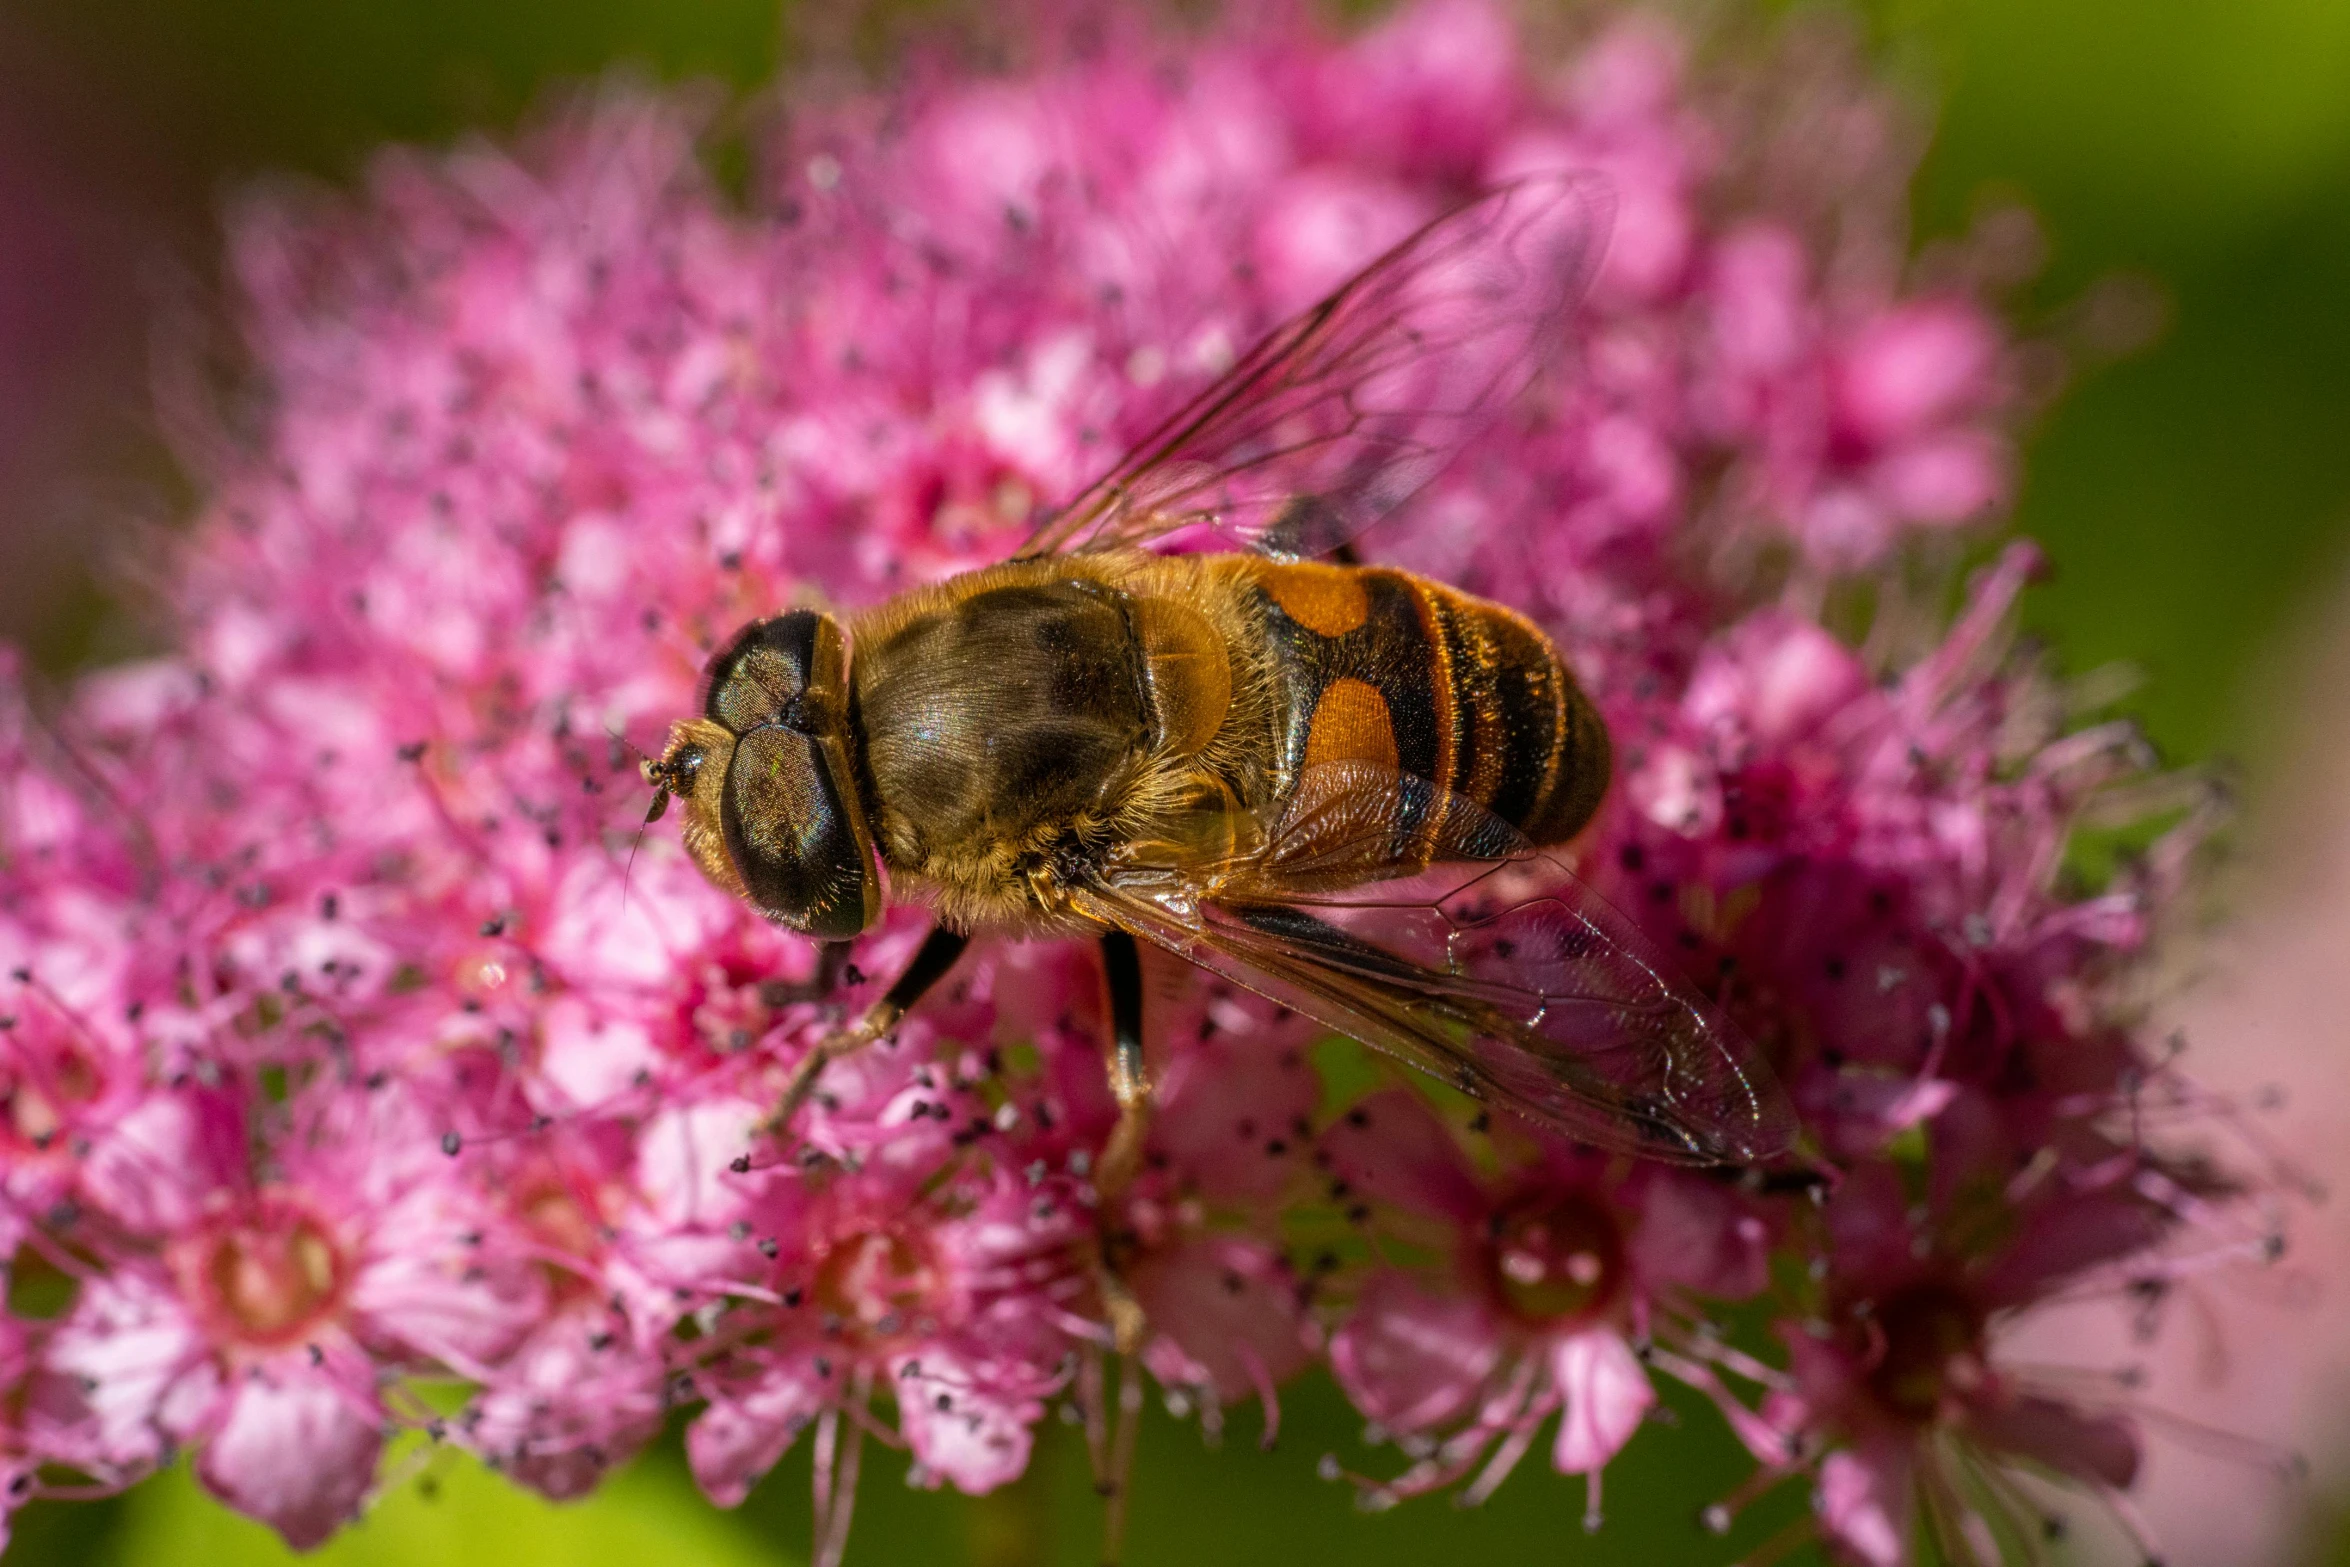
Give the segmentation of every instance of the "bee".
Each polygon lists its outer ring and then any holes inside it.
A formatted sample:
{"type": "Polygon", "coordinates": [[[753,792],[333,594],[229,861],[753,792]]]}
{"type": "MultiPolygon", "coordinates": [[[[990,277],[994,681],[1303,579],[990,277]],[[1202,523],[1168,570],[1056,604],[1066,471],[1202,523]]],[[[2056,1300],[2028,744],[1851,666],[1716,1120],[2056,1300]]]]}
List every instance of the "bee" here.
{"type": "Polygon", "coordinates": [[[1156,946],[1571,1139],[1688,1165],[1757,1165],[1789,1147],[1794,1121],[1773,1075],[1734,1026],[1554,854],[1593,818],[1611,778],[1609,731],[1548,635],[1515,611],[1407,571],[1353,562],[1351,541],[1416,494],[1530,385],[1567,321],[1607,230],[1605,191],[1564,173],[1495,187],[1434,219],[1257,344],[999,564],[916,589],[847,619],[804,609],[745,625],[709,664],[702,715],[676,724],[647,781],[684,805],[683,844],[711,881],[790,929],[837,944],[873,927],[889,894],[926,901],[938,921],[907,970],[863,1016],[802,1059],[781,1111],[788,1120],[827,1062],[884,1034],[953,964],[976,929],[1099,940],[1112,1007],[1106,1061],[1122,1119],[1095,1172],[1106,1193],[1132,1176],[1148,1123],[1138,942],[1156,946]]]}

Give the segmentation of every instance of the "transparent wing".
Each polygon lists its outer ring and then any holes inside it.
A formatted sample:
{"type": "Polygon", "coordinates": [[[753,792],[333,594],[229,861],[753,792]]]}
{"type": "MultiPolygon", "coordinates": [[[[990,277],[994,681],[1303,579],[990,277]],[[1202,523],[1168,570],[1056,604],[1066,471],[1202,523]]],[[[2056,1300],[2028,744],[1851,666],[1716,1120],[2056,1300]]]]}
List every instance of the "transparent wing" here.
{"type": "Polygon", "coordinates": [[[1600,254],[1611,208],[1604,184],[1588,174],[1532,176],[1492,189],[1422,226],[1319,303],[1258,341],[1225,375],[1174,414],[1028,540],[1019,557],[1135,546],[1187,529],[1201,529],[1212,543],[1293,558],[1324,555],[1390,513],[1439,473],[1531,380],[1543,357],[1559,345],[1566,317],[1600,254]]]}
{"type": "Polygon", "coordinates": [[[1682,1164],[1755,1164],[1787,1151],[1796,1133],[1794,1115],[1770,1070],[1733,1023],[1669,968],[1634,926],[1568,870],[1479,807],[1415,778],[1346,764],[1309,771],[1295,792],[1300,799],[1256,850],[1210,867],[1124,866],[1084,896],[1086,910],[1451,1084],[1578,1140],[1682,1164]]]}

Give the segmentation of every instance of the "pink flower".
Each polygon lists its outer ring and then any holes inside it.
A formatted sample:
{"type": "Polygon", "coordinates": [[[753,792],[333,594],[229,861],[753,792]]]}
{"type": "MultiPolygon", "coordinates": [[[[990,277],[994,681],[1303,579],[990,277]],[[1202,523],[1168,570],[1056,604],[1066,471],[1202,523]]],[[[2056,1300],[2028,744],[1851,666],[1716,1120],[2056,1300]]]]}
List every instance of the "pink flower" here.
{"type": "Polygon", "coordinates": [[[1751,498],[1775,526],[1792,534],[1829,569],[1865,568],[1881,560],[1907,526],[1947,526],[1979,518],[2004,497],[2008,482],[2006,445],[1988,423],[2006,398],[1998,334],[1974,302],[1958,298],[1869,305],[1848,328],[1821,317],[1809,273],[1811,262],[1793,232],[1765,221],[1737,234],[1719,248],[1711,293],[1714,356],[1699,385],[1701,415],[1721,433],[1758,444],[1760,461],[1750,472],[1751,498]]]}
{"type": "Polygon", "coordinates": [[[586,1495],[656,1435],[667,1406],[667,1371],[660,1356],[628,1341],[624,1321],[598,1303],[580,1301],[549,1319],[509,1357],[468,1410],[456,1434],[464,1445],[514,1480],[561,1501],[586,1495]]]}
{"type": "Polygon", "coordinates": [[[307,1180],[250,1187],[201,1168],[181,1172],[194,1189],[185,1209],[200,1216],[169,1235],[118,1234],[112,1248],[130,1249],[108,1275],[88,1280],[45,1351],[45,1374],[62,1380],[39,1402],[48,1452],[98,1473],[136,1473],[179,1445],[198,1446],[198,1475],[226,1501],[270,1523],[299,1548],[319,1543],[352,1515],[369,1489],[387,1420],[375,1368],[407,1364],[474,1373],[500,1359],[540,1308],[536,1290],[474,1228],[488,1217],[470,1193],[437,1182],[428,1166],[401,1180],[400,1162],[349,1138],[366,1130],[368,1107],[348,1102],[331,1106],[307,1180]]]}
{"type": "Polygon", "coordinates": [[[2042,1187],[2026,1196],[2010,1243],[1974,1254],[1957,1193],[1923,1218],[1907,1210],[1893,1170],[1878,1165],[1855,1173],[1825,1209],[1833,1280],[1820,1323],[1786,1330],[1792,1383],[1767,1401],[1765,1415],[1788,1434],[1786,1453],[1818,1462],[1816,1509],[1820,1532],[1851,1559],[1882,1567],[1907,1563],[1921,1519],[1942,1550],[1960,1559],[1998,1561],[1997,1538],[2063,1526],[2060,1516],[2025,1509],[2022,1490],[1972,1485],[1969,1466],[2020,1462],[2110,1496],[2135,1482],[2143,1441],[2117,1380],[2104,1398],[2084,1393],[2087,1378],[2048,1379],[2004,1368],[1994,1354],[1994,1333],[2015,1314],[2125,1257],[2142,1273],[2164,1232],[2195,1219],[2198,1205],[2181,1190],[2164,1202],[2157,1183],[2120,1177],[2104,1188],[2042,1187]],[[1823,1437],[1839,1445],[1820,1457],[1823,1437]]]}
{"type": "Polygon", "coordinates": [[[378,1425],[364,1405],[355,1407],[347,1392],[324,1379],[254,1367],[210,1433],[197,1462],[197,1474],[223,1501],[274,1526],[297,1550],[318,1545],[356,1513],[372,1482],[382,1443],[378,1425]]]}
{"type": "Polygon", "coordinates": [[[1527,90],[1515,29],[1505,12],[1480,0],[1438,0],[1404,9],[1325,64],[1319,133],[1345,161],[1387,164],[1412,175],[1460,178],[1477,176],[1495,141],[1506,135],[1523,110],[1518,98],[1527,90]]]}
{"type": "MultiPolygon", "coordinates": [[[[2249,1280],[2230,1270],[2151,1272],[2136,1293],[2091,1296],[2038,1312],[2009,1337],[2015,1356],[2053,1364],[2103,1360],[2124,1343],[2139,1381],[2134,1397],[2170,1422],[2189,1421],[2230,1438],[2225,1444],[2149,1441],[2134,1499],[2173,1561],[2252,1565],[2290,1558],[2306,1522],[2302,1498],[2336,1490],[2350,1458],[2335,1417],[2350,1360],[2350,1317],[2336,1308],[2350,1255],[2350,1232],[2333,1222],[2297,1225],[2275,1271],[2249,1280]]],[[[2260,767],[2275,807],[2249,839],[2238,917],[2197,960],[2190,984],[2157,1005],[2199,1087],[2191,1113],[2217,1124],[2204,1141],[2216,1156],[2248,1143],[2244,1160],[2283,1187],[2338,1193],[2350,1182],[2350,1140],[2342,1134],[2350,1023],[2338,1006],[2341,952],[2350,923],[2350,740],[2335,697],[2350,648],[2338,587],[2324,636],[2281,697],[2298,721],[2278,728],[2278,751],[2260,767]]]]}
{"type": "MultiPolygon", "coordinates": [[[[1374,1492],[1385,1500],[1448,1483],[1493,1457],[1465,1494],[1478,1501],[1504,1479],[1553,1412],[1560,1416],[1551,1455],[1560,1472],[1589,1475],[1588,1527],[1599,1519],[1599,1474],[1656,1403],[1646,1364],[1656,1359],[1710,1393],[1720,1393],[1709,1342],[1686,1327],[1703,1316],[1698,1296],[1743,1297],[1763,1287],[1768,1223],[1734,1197],[1700,1178],[1646,1166],[1626,1175],[1595,1154],[1544,1145],[1491,1181],[1472,1170],[1446,1127],[1414,1095],[1389,1089],[1356,1105],[1331,1127],[1323,1142],[1335,1198],[1393,1209],[1404,1221],[1428,1221],[1404,1232],[1448,1258],[1445,1281],[1433,1284],[1388,1267],[1374,1272],[1331,1342],[1331,1364],[1349,1395],[1371,1420],[1421,1452],[1415,1468],[1374,1492]]],[[[1751,1426],[1750,1416],[1724,1395],[1725,1412],[1751,1426]]]]}
{"type": "Polygon", "coordinates": [[[751,1225],[774,1255],[761,1286],[726,1310],[692,1360],[695,1390],[711,1400],[688,1434],[688,1450],[698,1479],[715,1500],[731,1507],[819,1414],[865,1404],[879,1391],[896,1401],[900,1431],[925,1474],[976,1494],[1005,1483],[1024,1470],[1042,1399],[1063,1382],[1060,1366],[1091,1284],[1081,1268],[1087,1214],[1068,1175],[1041,1175],[1031,1182],[1004,1168],[982,1182],[953,1183],[927,1198],[918,1195],[930,1170],[843,1170],[813,1191],[778,1186],[751,1225]]]}
{"type": "Polygon", "coordinates": [[[1841,349],[1832,372],[1836,420],[1841,437],[1856,442],[1895,444],[1981,403],[1998,360],[1999,343],[1988,322],[1971,306],[1959,301],[1920,301],[1891,310],[1863,325],[1841,349]]]}

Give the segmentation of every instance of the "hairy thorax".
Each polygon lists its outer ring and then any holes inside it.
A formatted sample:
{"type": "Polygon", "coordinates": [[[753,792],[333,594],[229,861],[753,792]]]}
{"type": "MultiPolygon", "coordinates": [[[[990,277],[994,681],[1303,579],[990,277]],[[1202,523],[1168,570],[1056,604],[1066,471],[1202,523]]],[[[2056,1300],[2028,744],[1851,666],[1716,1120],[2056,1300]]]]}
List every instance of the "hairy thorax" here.
{"type": "Polygon", "coordinates": [[[1043,930],[1081,925],[1060,900],[1060,888],[1099,869],[1109,856],[1187,832],[1186,817],[1235,822],[1262,805],[1270,783],[1248,762],[1271,748],[1251,738],[1268,728],[1241,603],[1190,560],[1107,554],[1000,565],[905,595],[853,623],[852,677],[876,839],[895,883],[930,898],[946,922],[1043,930]]]}

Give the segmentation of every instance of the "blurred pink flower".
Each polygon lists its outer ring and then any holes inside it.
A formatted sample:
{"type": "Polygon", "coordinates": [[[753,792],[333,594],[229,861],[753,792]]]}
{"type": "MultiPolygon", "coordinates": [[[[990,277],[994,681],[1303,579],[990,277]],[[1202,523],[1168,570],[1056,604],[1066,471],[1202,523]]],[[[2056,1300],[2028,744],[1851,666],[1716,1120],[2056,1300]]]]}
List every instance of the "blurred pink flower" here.
{"type": "Polygon", "coordinates": [[[924,1193],[934,1171],[922,1165],[890,1170],[876,1163],[825,1181],[778,1183],[773,1202],[748,1209],[751,1230],[777,1243],[762,1295],[730,1312],[692,1359],[696,1390],[711,1400],[687,1434],[696,1477],[717,1502],[733,1506],[815,1416],[885,1386],[898,1403],[900,1429],[924,1474],[978,1494],[1023,1472],[1042,1399],[1063,1381],[1057,1370],[1089,1281],[1081,1269],[1088,1216],[1069,1175],[1029,1180],[999,1164],[979,1179],[924,1193]]]}
{"type": "Polygon", "coordinates": [[[148,1253],[155,1261],[122,1259],[85,1289],[48,1344],[44,1370],[55,1382],[39,1402],[49,1452],[96,1473],[134,1472],[174,1446],[196,1447],[198,1475],[225,1500],[273,1524],[297,1546],[319,1543],[351,1516],[369,1487],[386,1414],[378,1389],[379,1370],[438,1368],[471,1377],[500,1360],[543,1308],[537,1281],[484,1231],[497,1217],[477,1193],[447,1180],[432,1144],[412,1126],[368,1126],[381,1100],[354,1095],[323,1102],[321,1122],[277,1147],[286,1180],[247,1190],[229,1168],[180,1167],[175,1173],[192,1191],[166,1230],[142,1232],[128,1214],[108,1214],[111,1246],[148,1253]]]}
{"type": "MultiPolygon", "coordinates": [[[[1900,175],[1872,88],[1745,49],[1708,66],[1657,18],[1619,19],[1560,61],[1536,56],[1503,9],[1443,0],[1339,39],[1286,12],[1180,40],[1118,11],[992,75],[941,52],[893,91],[796,100],[741,211],[710,188],[685,106],[614,91],[511,148],[385,153],[355,197],[254,200],[234,216],[231,255],[259,394],[232,416],[175,408],[207,504],[150,567],[175,651],[84,678],[39,722],[12,678],[0,711],[0,1243],[63,1296],[51,1315],[8,1320],[6,1466],[70,1465],[102,1488],[129,1484],[182,1443],[223,1498],[310,1545],[362,1504],[387,1428],[419,1427],[558,1497],[584,1493],[684,1405],[696,1477],[731,1506],[807,1431],[820,1481],[818,1560],[839,1559],[864,1433],[892,1420],[924,1480],[981,1492],[1020,1474],[1048,1400],[1099,1418],[1118,1290],[1144,1307],[1146,1368],[1209,1425],[1322,1354],[1413,1466],[1371,1493],[1496,1484],[1548,1428],[1555,1466],[1596,1477],[1653,1403],[1652,1369],[1703,1390],[1758,1457],[1758,1485],[1809,1479],[1835,1550],[1894,1562],[1946,1436],[2119,1486],[2132,1412],[2050,1397],[1997,1370],[2009,1319],[2051,1291],[2173,1272],[2195,1243],[2258,1256],[2260,1181],[2194,1165],[2138,1132],[2144,1092],[2189,1095],[2130,1025],[2128,972],[2209,820],[2194,808],[2094,892],[2065,879],[2071,830],[2177,805],[2126,728],[2076,713],[2003,631],[2035,557],[2013,545],[1970,585],[1919,579],[1917,541],[1997,507],[2011,462],[2008,343],[1987,305],[1826,254],[1815,235],[1898,256],[1900,175]],[[636,768],[736,626],[796,601],[856,606],[1001,556],[1162,413],[1395,237],[1495,179],[1564,165],[1605,176],[1613,239],[1559,346],[1572,368],[1478,442],[1367,547],[1527,612],[1553,633],[1609,719],[1620,781],[1576,855],[1581,872],[1754,1035],[1802,1108],[1825,1209],[1785,1170],[1728,1179],[1634,1167],[1492,1126],[1469,1162],[1453,1126],[1400,1088],[1333,1105],[1303,1024],[1198,977],[1169,976],[1150,1031],[1163,1109],[1135,1184],[1106,1202],[1091,1178],[1111,1126],[1093,955],[986,938],[890,1043],[830,1067],[787,1145],[766,1126],[795,1062],[908,961],[924,921],[903,909],[858,942],[830,995],[814,948],[711,888],[646,813],[636,768]],[[1786,131],[1739,108],[1776,93],[1852,132],[1813,188],[1752,175],[1786,131]],[[1359,1263],[1291,1237],[1344,1223],[1433,1234],[1435,1264],[1359,1263]],[[405,1383],[454,1374],[477,1391],[445,1418],[405,1383]],[[1857,642],[1821,611],[1846,596],[1875,606],[1857,642]],[[1775,1326],[1733,1343],[1721,1301],[1775,1326]]],[[[1975,1551],[1990,1521],[1945,1515],[1945,1553],[1975,1551]]]]}
{"type": "MultiPolygon", "coordinates": [[[[1766,1284],[1769,1226],[1748,1204],[1700,1177],[1651,1165],[1624,1172],[1593,1151],[1546,1144],[1497,1184],[1475,1173],[1445,1127],[1417,1096],[1392,1089],[1354,1105],[1323,1137],[1334,1198],[1376,1204],[1434,1233],[1410,1236],[1445,1259],[1441,1282],[1423,1282],[1390,1267],[1374,1272],[1330,1343],[1331,1366],[1351,1399],[1374,1421],[1421,1453],[1412,1471],[1372,1490],[1381,1503],[1453,1482],[1485,1465],[1464,1495],[1479,1500],[1505,1479],[1553,1411],[1560,1415],[1552,1456],[1560,1472],[1589,1475],[1586,1527],[1600,1525],[1600,1472],[1636,1430],[1656,1398],[1643,1363],[1658,1362],[1712,1394],[1722,1386],[1703,1362],[1723,1352],[1683,1330],[1682,1292],[1718,1298],[1749,1298],[1766,1284]]],[[[1757,1430],[1746,1410],[1722,1395],[1725,1414],[1757,1430]]]]}
{"type": "MultiPolygon", "coordinates": [[[[2323,1201],[2350,1187],[2350,1034],[2340,1002],[2344,942],[2350,939],[2350,732],[2343,729],[2339,694],[2350,671],[2350,599],[2333,583],[2316,636],[2279,663],[2275,710],[2284,717],[2252,773],[2262,810],[2250,816],[2231,900],[2241,913],[2176,963],[2158,1012],[2201,1086],[2187,1113],[2208,1156],[2265,1169],[2280,1191],[2323,1201]]],[[[2126,1298],[2092,1297],[2040,1314],[2017,1347],[2037,1359],[2115,1362],[2175,1440],[2149,1442],[2140,1487],[2142,1511],[2175,1560],[2244,1567],[2323,1556],[2331,1504],[2350,1477],[2350,1434],[2341,1417],[2350,1383],[2350,1315],[2342,1311],[2342,1280],[2350,1275],[2350,1234],[2331,1210],[2296,1228],[2273,1271],[2147,1272],[2126,1298]]]]}
{"type": "MultiPolygon", "coordinates": [[[[1825,1209],[1835,1293],[1824,1323],[1786,1328],[1790,1382],[1766,1401],[1764,1415],[1788,1434],[1781,1463],[1813,1457],[1819,1465],[1818,1514],[1825,1537],[1870,1567],[1902,1564],[1921,1527],[1985,1561],[2001,1560],[1998,1531],[1964,1498],[1986,1464],[2012,1459],[2110,1494],[2130,1487],[2139,1469],[2140,1437],[2116,1389],[2101,1406],[2078,1385],[2004,1370],[1992,1354],[1990,1326],[2113,1258],[2145,1252],[2174,1221],[2170,1212],[2124,1189],[2029,1194],[2012,1243],[1983,1257],[1920,1249],[1896,1169],[1879,1164],[1856,1171],[1825,1209]],[[1816,1444],[1823,1435],[1839,1444],[1822,1457],[1816,1444]]],[[[1966,1244],[1962,1225],[1938,1214],[1941,1248],[1966,1244]]]]}

